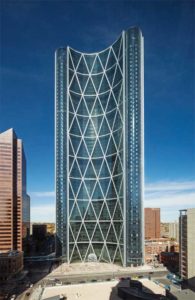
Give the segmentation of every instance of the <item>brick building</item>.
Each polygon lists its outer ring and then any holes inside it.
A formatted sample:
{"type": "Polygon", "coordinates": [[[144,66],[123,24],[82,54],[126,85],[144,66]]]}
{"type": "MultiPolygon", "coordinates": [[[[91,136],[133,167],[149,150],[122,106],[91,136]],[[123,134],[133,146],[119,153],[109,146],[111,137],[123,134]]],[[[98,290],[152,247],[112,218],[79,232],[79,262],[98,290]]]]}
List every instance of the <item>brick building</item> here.
{"type": "Polygon", "coordinates": [[[144,213],[145,211],[145,239],[153,239],[160,238],[160,208],[145,208],[144,213]]]}

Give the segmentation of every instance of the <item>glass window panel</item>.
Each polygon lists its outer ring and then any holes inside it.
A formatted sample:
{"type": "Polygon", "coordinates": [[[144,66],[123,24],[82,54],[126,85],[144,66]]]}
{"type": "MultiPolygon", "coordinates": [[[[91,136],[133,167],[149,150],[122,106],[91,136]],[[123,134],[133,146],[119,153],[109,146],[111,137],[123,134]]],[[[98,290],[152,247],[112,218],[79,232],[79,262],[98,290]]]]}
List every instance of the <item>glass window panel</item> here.
{"type": "Polygon", "coordinates": [[[72,49],[70,49],[70,52],[72,60],[74,67],[75,68],[76,68],[80,59],[81,55],[81,54],[77,52],[72,49]]]}
{"type": "Polygon", "coordinates": [[[109,48],[104,51],[100,53],[99,52],[99,57],[104,68],[106,67],[107,60],[110,50],[110,48],[109,48]]]}
{"type": "Polygon", "coordinates": [[[89,113],[91,113],[92,109],[96,99],[96,95],[94,96],[89,96],[85,95],[85,100],[89,113]]]}
{"type": "Polygon", "coordinates": [[[100,187],[98,181],[97,183],[92,197],[92,200],[96,200],[104,198],[103,197],[100,187]]]}
{"type": "Polygon", "coordinates": [[[112,48],[109,55],[109,58],[107,63],[106,68],[107,69],[111,68],[116,62],[116,59],[113,53],[112,48]]]}
{"type": "Polygon", "coordinates": [[[108,70],[106,72],[107,77],[109,81],[111,88],[113,86],[112,82],[113,84],[113,80],[115,72],[117,66],[116,65],[114,66],[108,70]]]}
{"type": "Polygon", "coordinates": [[[72,123],[72,125],[70,129],[70,133],[72,133],[76,135],[81,136],[81,132],[79,128],[77,119],[75,117],[72,123]]]}
{"type": "Polygon", "coordinates": [[[110,218],[108,210],[104,202],[103,206],[100,216],[100,220],[110,220],[110,218]]]}
{"type": "Polygon", "coordinates": [[[71,90],[77,93],[81,94],[81,90],[80,87],[78,83],[77,77],[75,75],[72,81],[70,86],[70,90],[71,90]]]}
{"type": "Polygon", "coordinates": [[[108,81],[105,75],[104,75],[100,86],[99,93],[103,93],[109,90],[110,88],[108,81]]]}
{"type": "Polygon", "coordinates": [[[85,137],[85,140],[86,146],[90,155],[92,154],[92,151],[94,147],[95,141],[96,143],[96,138],[93,138],[85,137]]]}
{"type": "Polygon", "coordinates": [[[90,197],[91,197],[93,192],[96,181],[97,180],[93,180],[89,179],[91,180],[87,179],[89,180],[85,180],[85,185],[87,189],[89,196],[90,197]]]}
{"type": "Polygon", "coordinates": [[[78,95],[70,91],[70,95],[73,105],[75,112],[77,110],[81,97],[81,95],[78,95]]]}
{"type": "Polygon", "coordinates": [[[96,218],[93,208],[91,204],[90,203],[85,216],[85,220],[91,221],[90,220],[92,221],[97,219],[96,218]]]}
{"type": "Polygon", "coordinates": [[[107,242],[110,242],[117,243],[116,234],[115,236],[114,230],[112,225],[111,225],[107,238],[107,242]]]}
{"type": "Polygon", "coordinates": [[[71,142],[73,146],[74,152],[76,153],[78,149],[79,145],[81,141],[81,138],[76,136],[70,135],[71,142]]]}
{"type": "Polygon", "coordinates": [[[89,153],[88,155],[87,149],[83,140],[82,140],[81,144],[79,148],[77,156],[79,157],[88,158],[89,157],[89,153]]]}
{"type": "Polygon", "coordinates": [[[95,138],[96,137],[96,133],[91,119],[89,119],[86,129],[84,135],[90,137],[94,137],[95,138]]]}
{"type": "Polygon", "coordinates": [[[92,164],[90,160],[88,166],[89,167],[87,167],[85,175],[85,178],[96,178],[96,175],[92,164]]]}
{"type": "Polygon", "coordinates": [[[95,88],[94,90],[94,86],[90,77],[89,79],[84,92],[86,95],[95,95],[96,93],[95,88]]]}
{"type": "Polygon", "coordinates": [[[89,197],[85,186],[83,182],[82,181],[81,187],[78,194],[77,198],[80,199],[88,199],[89,197]]]}
{"type": "Polygon", "coordinates": [[[95,147],[93,151],[92,156],[93,158],[98,157],[102,157],[103,155],[100,145],[98,139],[95,145],[95,147]]]}
{"type": "Polygon", "coordinates": [[[77,72],[85,74],[88,74],[88,72],[85,61],[84,60],[83,55],[82,57],[77,68],[77,72]]]}
{"type": "Polygon", "coordinates": [[[110,178],[106,178],[102,179],[100,177],[99,182],[101,186],[101,187],[102,190],[105,198],[107,192],[109,181],[110,183],[110,178]]]}
{"type": "Polygon", "coordinates": [[[91,114],[93,115],[91,116],[99,115],[103,114],[103,111],[99,101],[99,99],[97,96],[96,101],[93,108],[91,114]]]}
{"type": "Polygon", "coordinates": [[[78,108],[77,113],[77,114],[82,115],[88,116],[89,114],[86,107],[85,102],[82,100],[84,99],[82,99],[78,108]]]}
{"type": "Polygon", "coordinates": [[[110,173],[107,165],[105,159],[103,162],[99,176],[100,178],[105,177],[110,177],[110,173]]]}
{"type": "Polygon", "coordinates": [[[75,201],[74,206],[73,208],[70,216],[70,220],[72,220],[76,221],[81,220],[81,216],[76,203],[75,201]]]}
{"type": "Polygon", "coordinates": [[[101,135],[105,135],[109,133],[110,133],[110,128],[109,130],[108,124],[106,120],[106,118],[103,119],[103,120],[99,134],[101,137],[101,135]]]}
{"type": "Polygon", "coordinates": [[[92,74],[101,73],[103,72],[103,69],[98,56],[97,56],[95,60],[94,66],[93,66],[92,70],[92,74]]]}
{"type": "Polygon", "coordinates": [[[117,58],[121,56],[118,55],[121,53],[119,53],[121,46],[122,42],[122,38],[119,38],[112,46],[114,52],[117,58]]]}
{"type": "Polygon", "coordinates": [[[93,236],[93,241],[102,241],[103,243],[104,240],[101,232],[98,224],[97,224],[94,235],[93,236]]]}
{"type": "Polygon", "coordinates": [[[96,92],[100,91],[99,90],[103,75],[102,73],[100,74],[92,75],[92,80],[94,84],[96,92]]]}
{"type": "Polygon", "coordinates": [[[89,72],[91,72],[93,65],[94,61],[96,57],[95,55],[89,55],[85,54],[85,57],[84,55],[86,63],[88,67],[89,72]]]}
{"type": "Polygon", "coordinates": [[[87,75],[77,74],[78,80],[81,87],[82,93],[84,91],[88,78],[88,76],[87,75]]]}

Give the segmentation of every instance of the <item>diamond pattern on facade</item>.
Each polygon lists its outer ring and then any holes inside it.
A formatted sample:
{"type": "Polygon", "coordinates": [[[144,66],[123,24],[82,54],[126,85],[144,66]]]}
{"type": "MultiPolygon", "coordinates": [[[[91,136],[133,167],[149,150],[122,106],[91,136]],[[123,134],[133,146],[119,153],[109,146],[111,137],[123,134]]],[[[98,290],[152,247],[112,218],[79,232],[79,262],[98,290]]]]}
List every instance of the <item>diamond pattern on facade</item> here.
{"type": "Polygon", "coordinates": [[[90,253],[95,253],[99,261],[113,262],[118,261],[123,262],[123,195],[122,191],[123,173],[122,145],[123,141],[123,110],[121,106],[123,94],[122,83],[123,75],[121,67],[122,53],[122,37],[115,44],[104,51],[97,54],[85,54],[79,53],[71,49],[68,50],[69,68],[69,83],[68,87],[69,109],[69,225],[69,250],[70,262],[73,260],[79,260],[86,261],[90,253]]]}

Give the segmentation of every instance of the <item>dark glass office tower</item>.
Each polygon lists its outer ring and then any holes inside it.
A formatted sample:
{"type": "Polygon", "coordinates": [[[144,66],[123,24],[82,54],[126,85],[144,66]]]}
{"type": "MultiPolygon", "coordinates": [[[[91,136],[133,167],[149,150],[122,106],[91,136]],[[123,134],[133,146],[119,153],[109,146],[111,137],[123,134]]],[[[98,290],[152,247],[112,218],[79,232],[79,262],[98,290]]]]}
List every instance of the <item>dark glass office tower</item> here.
{"type": "Polygon", "coordinates": [[[117,263],[124,265],[139,265],[143,263],[143,214],[142,209],[143,187],[143,87],[143,38],[140,29],[134,27],[124,31],[116,42],[105,50],[95,53],[82,53],[69,47],[57,49],[55,59],[56,74],[55,87],[56,109],[56,243],[56,252],[68,262],[94,260],[117,263]]]}

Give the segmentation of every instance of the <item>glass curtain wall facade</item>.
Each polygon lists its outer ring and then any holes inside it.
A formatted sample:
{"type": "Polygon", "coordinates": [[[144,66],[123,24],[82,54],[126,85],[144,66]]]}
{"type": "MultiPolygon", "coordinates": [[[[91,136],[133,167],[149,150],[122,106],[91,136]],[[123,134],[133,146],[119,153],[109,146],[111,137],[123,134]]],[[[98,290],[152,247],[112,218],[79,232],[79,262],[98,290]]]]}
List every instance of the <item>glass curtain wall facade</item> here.
{"type": "Polygon", "coordinates": [[[142,209],[143,187],[143,39],[140,29],[134,27],[123,33],[115,43],[101,52],[89,54],[79,52],[69,47],[57,49],[55,57],[55,67],[56,129],[56,221],[56,252],[68,262],[95,260],[115,263],[119,263],[125,266],[133,264],[138,265],[143,264],[143,214],[142,209]]]}

